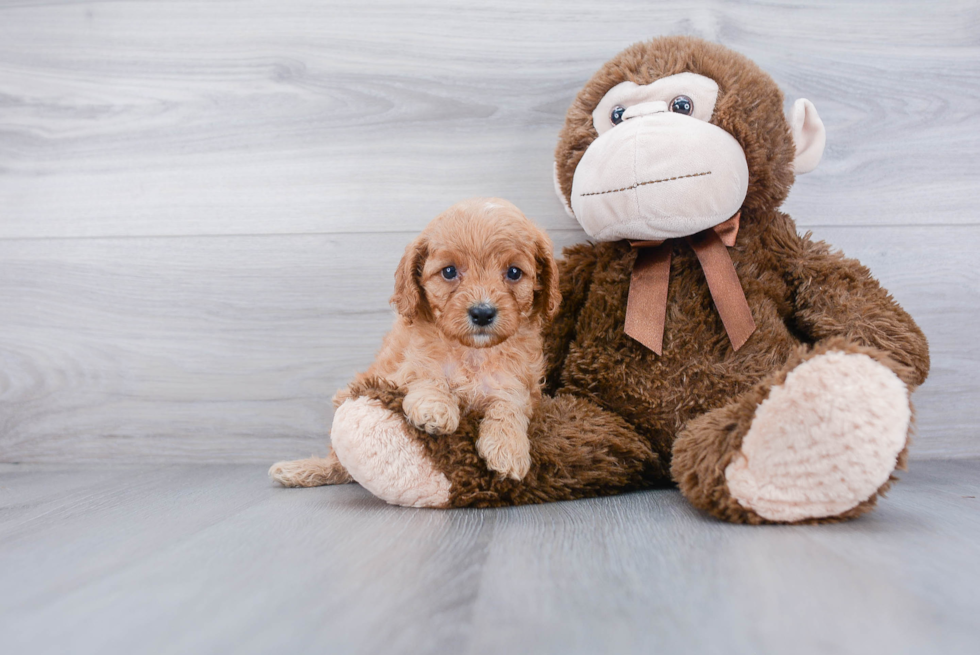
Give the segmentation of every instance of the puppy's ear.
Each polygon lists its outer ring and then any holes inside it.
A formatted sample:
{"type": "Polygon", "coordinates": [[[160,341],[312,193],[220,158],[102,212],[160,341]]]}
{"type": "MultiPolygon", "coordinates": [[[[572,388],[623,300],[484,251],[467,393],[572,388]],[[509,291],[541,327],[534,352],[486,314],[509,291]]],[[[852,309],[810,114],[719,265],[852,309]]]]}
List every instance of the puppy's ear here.
{"type": "Polygon", "coordinates": [[[561,300],[561,296],[559,288],[559,276],[557,264],[553,254],[553,244],[549,237],[542,230],[535,228],[534,246],[535,252],[534,257],[537,270],[536,277],[534,303],[534,311],[548,321],[557,313],[561,300]]]}
{"type": "Polygon", "coordinates": [[[395,308],[398,313],[410,322],[419,319],[426,320],[431,318],[431,310],[425,296],[425,292],[421,285],[421,278],[424,265],[428,255],[428,241],[425,235],[421,235],[408,245],[395,273],[395,290],[390,302],[395,308]]]}

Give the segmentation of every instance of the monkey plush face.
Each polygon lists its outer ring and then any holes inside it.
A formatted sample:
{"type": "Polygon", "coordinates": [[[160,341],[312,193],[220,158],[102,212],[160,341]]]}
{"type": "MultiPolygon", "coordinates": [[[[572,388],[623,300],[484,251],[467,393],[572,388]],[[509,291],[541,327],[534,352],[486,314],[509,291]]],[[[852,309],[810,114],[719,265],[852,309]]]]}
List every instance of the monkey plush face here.
{"type": "Polygon", "coordinates": [[[814,168],[821,157],[825,138],[823,126],[811,102],[797,101],[789,124],[782,115],[782,95],[772,80],[749,60],[720,46],[685,37],[670,37],[632,46],[612,60],[589,81],[569,111],[556,155],[556,187],[567,208],[591,237],[601,242],[621,239],[658,240],[691,235],[724,222],[745,207],[756,209],[774,208],[784,199],[794,175],[814,168]]]}
{"type": "Polygon", "coordinates": [[[689,235],[721,223],[739,211],[748,188],[748,168],[744,153],[736,139],[723,129],[710,123],[718,93],[718,84],[708,77],[688,72],[662,78],[644,86],[626,80],[607,91],[591,115],[598,137],[587,149],[575,172],[571,194],[573,211],[587,233],[599,241],[626,239],[663,239],[689,235]]]}

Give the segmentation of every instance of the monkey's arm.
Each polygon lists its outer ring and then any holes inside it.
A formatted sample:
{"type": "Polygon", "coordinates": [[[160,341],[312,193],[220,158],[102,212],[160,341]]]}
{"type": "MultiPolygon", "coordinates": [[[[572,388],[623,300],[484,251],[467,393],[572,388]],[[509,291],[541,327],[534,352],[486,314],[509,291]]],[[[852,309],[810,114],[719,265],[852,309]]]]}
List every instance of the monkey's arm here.
{"type": "Polygon", "coordinates": [[[545,327],[543,336],[545,360],[545,392],[552,396],[561,385],[561,375],[569,346],[575,334],[575,329],[579,313],[586,300],[596,266],[597,258],[594,245],[587,243],[577,245],[564,249],[562,259],[558,261],[560,291],[562,299],[558,312],[549,324],[545,327]]]}
{"type": "Polygon", "coordinates": [[[907,368],[908,372],[901,376],[910,387],[920,386],[928,375],[930,363],[928,343],[920,328],[860,262],[830,251],[826,243],[803,238],[799,243],[789,281],[794,290],[795,328],[803,332],[814,342],[830,337],[841,336],[855,343],[876,348],[888,353],[893,360],[907,368]]]}

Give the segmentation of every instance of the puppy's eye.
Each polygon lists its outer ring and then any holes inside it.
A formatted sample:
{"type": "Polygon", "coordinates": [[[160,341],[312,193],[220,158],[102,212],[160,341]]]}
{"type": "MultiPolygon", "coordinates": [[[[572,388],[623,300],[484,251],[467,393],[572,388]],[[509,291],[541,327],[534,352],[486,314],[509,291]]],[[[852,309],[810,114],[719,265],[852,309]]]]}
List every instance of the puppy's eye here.
{"type": "Polygon", "coordinates": [[[441,273],[445,280],[451,280],[456,279],[458,274],[455,266],[450,265],[442,269],[441,273]]]}
{"type": "Polygon", "coordinates": [[[689,97],[682,95],[673,98],[670,104],[670,111],[686,115],[691,115],[693,111],[693,102],[689,97]]]}
{"type": "Polygon", "coordinates": [[[513,281],[517,281],[521,279],[523,272],[518,267],[512,266],[508,268],[506,275],[509,280],[513,281]]]}
{"type": "Polygon", "coordinates": [[[620,105],[616,105],[612,110],[610,115],[610,119],[613,125],[617,125],[623,121],[623,115],[626,109],[626,108],[620,105]]]}

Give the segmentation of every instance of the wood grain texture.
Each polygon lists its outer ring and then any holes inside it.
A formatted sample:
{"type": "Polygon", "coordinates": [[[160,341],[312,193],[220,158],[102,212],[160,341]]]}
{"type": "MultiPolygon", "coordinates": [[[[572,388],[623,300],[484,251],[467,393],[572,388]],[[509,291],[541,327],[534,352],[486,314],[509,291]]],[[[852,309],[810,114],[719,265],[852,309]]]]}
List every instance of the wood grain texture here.
{"type": "Polygon", "coordinates": [[[0,461],[263,461],[322,452],[332,414],[327,399],[353,372],[366,366],[390,322],[391,273],[404,244],[437,212],[468,195],[500,195],[517,203],[565,245],[585,238],[553,197],[550,160],[565,110],[578,89],[602,62],[630,43],[662,34],[694,34],[718,41],[749,55],[773,75],[791,100],[805,96],[816,103],[828,128],[828,149],[820,168],[799,180],[786,206],[801,225],[866,262],[923,326],[933,346],[933,375],[916,397],[920,426],[914,457],[980,456],[978,350],[972,326],[980,322],[980,285],[974,263],[980,236],[975,206],[980,162],[980,11],[975,2],[803,3],[502,2],[498,3],[376,2],[83,2],[0,2],[0,461]]]}
{"type": "Polygon", "coordinates": [[[215,466],[62,468],[0,465],[0,588],[17,591],[0,597],[0,628],[6,651],[38,653],[257,653],[280,652],[379,653],[800,653],[974,653],[980,636],[978,588],[980,460],[917,462],[874,513],[843,525],[757,527],[722,524],[696,512],[674,491],[650,491],[617,497],[497,510],[416,510],[386,506],[357,485],[297,490],[275,488],[259,466],[215,466]]]}
{"type": "Polygon", "coordinates": [[[820,169],[801,180],[788,206],[803,225],[973,224],[980,149],[980,6],[971,0],[930,4],[920,0],[863,5],[850,2],[561,2],[352,2],[307,0],[288,2],[142,2],[4,3],[0,9],[0,172],[1,237],[300,233],[417,230],[439,210],[466,196],[505,196],[552,228],[575,228],[553,196],[551,158],[565,110],[579,88],[601,63],[632,42],[672,33],[696,34],[731,46],[756,60],[784,88],[789,100],[804,96],[815,102],[828,128],[828,149],[820,169]]]}
{"type": "MultiPolygon", "coordinates": [[[[370,362],[394,316],[387,304],[393,284],[393,271],[410,234],[393,233],[372,235],[319,235],[118,239],[0,240],[0,307],[4,307],[4,330],[0,348],[0,453],[5,461],[35,462],[82,461],[218,461],[263,462],[324,452],[332,413],[328,398],[370,362]]],[[[915,397],[920,428],[912,451],[917,458],[980,455],[975,428],[980,422],[980,409],[973,400],[980,385],[980,351],[971,322],[980,304],[980,273],[972,264],[980,227],[956,226],[940,231],[925,227],[865,228],[821,228],[816,234],[865,262],[919,321],[932,343],[933,371],[915,397]],[[928,252],[943,252],[943,259],[931,261],[928,252]]],[[[559,243],[578,241],[578,232],[554,233],[559,243]]]]}

